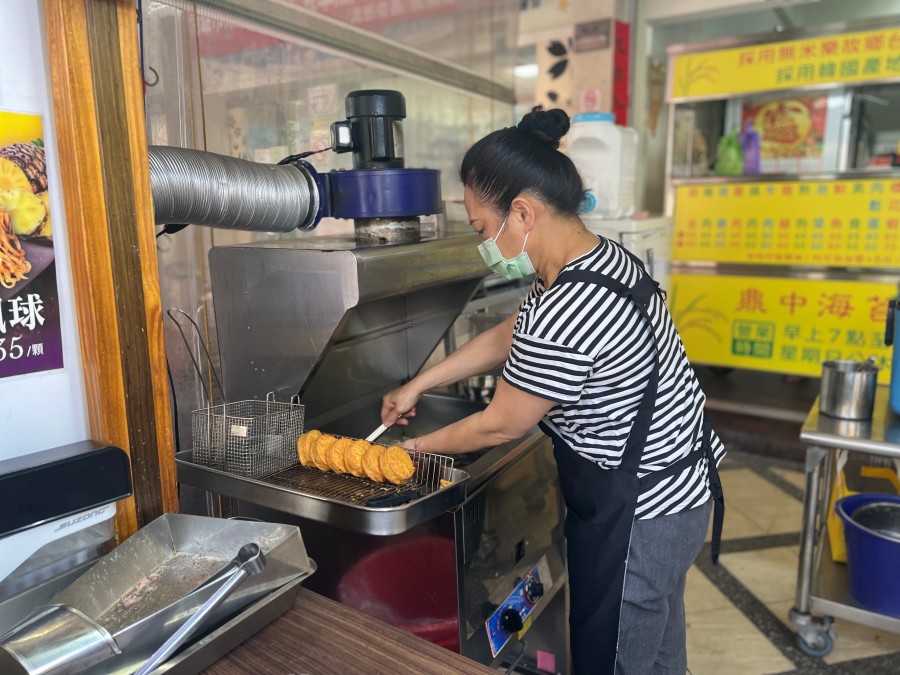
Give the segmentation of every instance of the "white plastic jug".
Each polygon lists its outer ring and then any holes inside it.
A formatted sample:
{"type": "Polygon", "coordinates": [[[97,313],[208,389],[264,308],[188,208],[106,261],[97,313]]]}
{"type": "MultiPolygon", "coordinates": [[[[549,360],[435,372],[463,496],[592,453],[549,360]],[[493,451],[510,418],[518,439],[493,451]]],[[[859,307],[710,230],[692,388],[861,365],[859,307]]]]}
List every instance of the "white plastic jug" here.
{"type": "Polygon", "coordinates": [[[582,113],[574,116],[570,135],[568,152],[584,182],[587,193],[581,211],[588,217],[614,219],[630,216],[635,210],[634,184],[637,147],[637,134],[633,129],[616,125],[612,113],[582,113]]]}

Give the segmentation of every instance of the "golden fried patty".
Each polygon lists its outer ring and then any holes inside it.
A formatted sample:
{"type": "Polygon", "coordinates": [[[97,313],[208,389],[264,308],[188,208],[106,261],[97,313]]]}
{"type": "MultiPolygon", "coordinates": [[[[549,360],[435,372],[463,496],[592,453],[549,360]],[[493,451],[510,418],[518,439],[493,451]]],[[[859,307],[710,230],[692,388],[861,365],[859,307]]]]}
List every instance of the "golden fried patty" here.
{"type": "Polygon", "coordinates": [[[384,482],[385,478],[380,467],[380,459],[385,450],[383,446],[372,444],[362,457],[362,467],[367,477],[373,481],[378,482],[384,482]]]}
{"type": "Polygon", "coordinates": [[[307,466],[312,465],[311,449],[313,448],[321,434],[318,430],[312,430],[306,433],[301,434],[297,441],[298,458],[302,466],[307,466]]]}
{"type": "Polygon", "coordinates": [[[340,474],[344,474],[348,472],[347,466],[345,460],[345,453],[348,447],[353,444],[353,439],[347,438],[338,438],[329,448],[327,452],[327,461],[333,472],[340,474]]]}
{"type": "Polygon", "coordinates": [[[332,444],[338,440],[335,437],[323,434],[317,440],[314,447],[310,452],[314,465],[322,471],[329,471],[331,468],[327,458],[327,453],[332,444]]]}
{"type": "Polygon", "coordinates": [[[348,472],[354,476],[362,478],[366,477],[366,473],[362,466],[363,457],[370,447],[370,443],[364,440],[356,440],[350,444],[345,451],[344,458],[348,472]]]}
{"type": "Polygon", "coordinates": [[[394,446],[385,450],[380,459],[380,467],[385,478],[392,483],[397,484],[402,484],[414,474],[415,468],[411,458],[404,449],[398,446],[394,446]]]}

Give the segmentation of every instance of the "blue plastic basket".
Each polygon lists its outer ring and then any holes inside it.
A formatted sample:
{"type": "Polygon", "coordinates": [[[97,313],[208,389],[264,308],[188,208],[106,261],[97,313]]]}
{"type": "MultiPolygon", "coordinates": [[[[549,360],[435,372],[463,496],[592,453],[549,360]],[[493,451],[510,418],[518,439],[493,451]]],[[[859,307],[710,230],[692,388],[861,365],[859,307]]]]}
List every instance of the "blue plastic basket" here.
{"type": "Polygon", "coordinates": [[[850,594],[859,604],[870,610],[895,617],[900,617],[900,542],[864,527],[853,519],[853,514],[858,508],[873,502],[888,502],[900,505],[900,496],[874,493],[862,493],[844,497],[836,502],[835,509],[844,524],[850,594]]]}

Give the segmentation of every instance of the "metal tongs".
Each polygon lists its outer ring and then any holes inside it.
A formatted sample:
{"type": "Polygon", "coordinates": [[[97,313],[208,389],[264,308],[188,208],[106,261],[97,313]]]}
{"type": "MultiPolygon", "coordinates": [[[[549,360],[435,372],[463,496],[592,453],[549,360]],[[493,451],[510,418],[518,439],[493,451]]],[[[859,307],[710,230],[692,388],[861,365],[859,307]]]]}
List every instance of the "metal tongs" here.
{"type": "Polygon", "coordinates": [[[266,560],[261,548],[256,543],[248,543],[241,548],[235,558],[194,590],[200,589],[223,578],[228,577],[221,587],[215,591],[193,616],[189,619],[167,640],[157,650],[134,675],[147,675],[164,663],[196,630],[206,619],[244,580],[261,572],[265,568],[266,560]]]}
{"type": "Polygon", "coordinates": [[[378,439],[388,428],[388,427],[383,424],[381,424],[371,433],[364,439],[370,443],[378,439]]]}

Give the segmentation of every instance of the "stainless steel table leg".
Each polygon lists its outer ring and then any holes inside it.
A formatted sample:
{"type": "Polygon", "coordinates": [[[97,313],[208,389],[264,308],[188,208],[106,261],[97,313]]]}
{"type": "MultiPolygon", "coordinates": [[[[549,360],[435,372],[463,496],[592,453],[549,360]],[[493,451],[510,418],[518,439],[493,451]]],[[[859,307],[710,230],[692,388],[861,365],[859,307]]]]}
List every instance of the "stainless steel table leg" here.
{"type": "Polygon", "coordinates": [[[823,482],[830,485],[830,481],[823,481],[822,464],[831,466],[830,462],[823,461],[829,456],[829,451],[814,445],[807,448],[805,469],[806,483],[804,498],[804,507],[798,567],[795,607],[790,611],[790,618],[797,631],[798,645],[802,651],[812,655],[822,656],[830,652],[834,641],[832,628],[833,620],[829,617],[817,618],[810,615],[810,601],[816,550],[820,531],[819,522],[825,517],[822,511],[822,498],[827,500],[828,494],[822,494],[823,482]]]}

